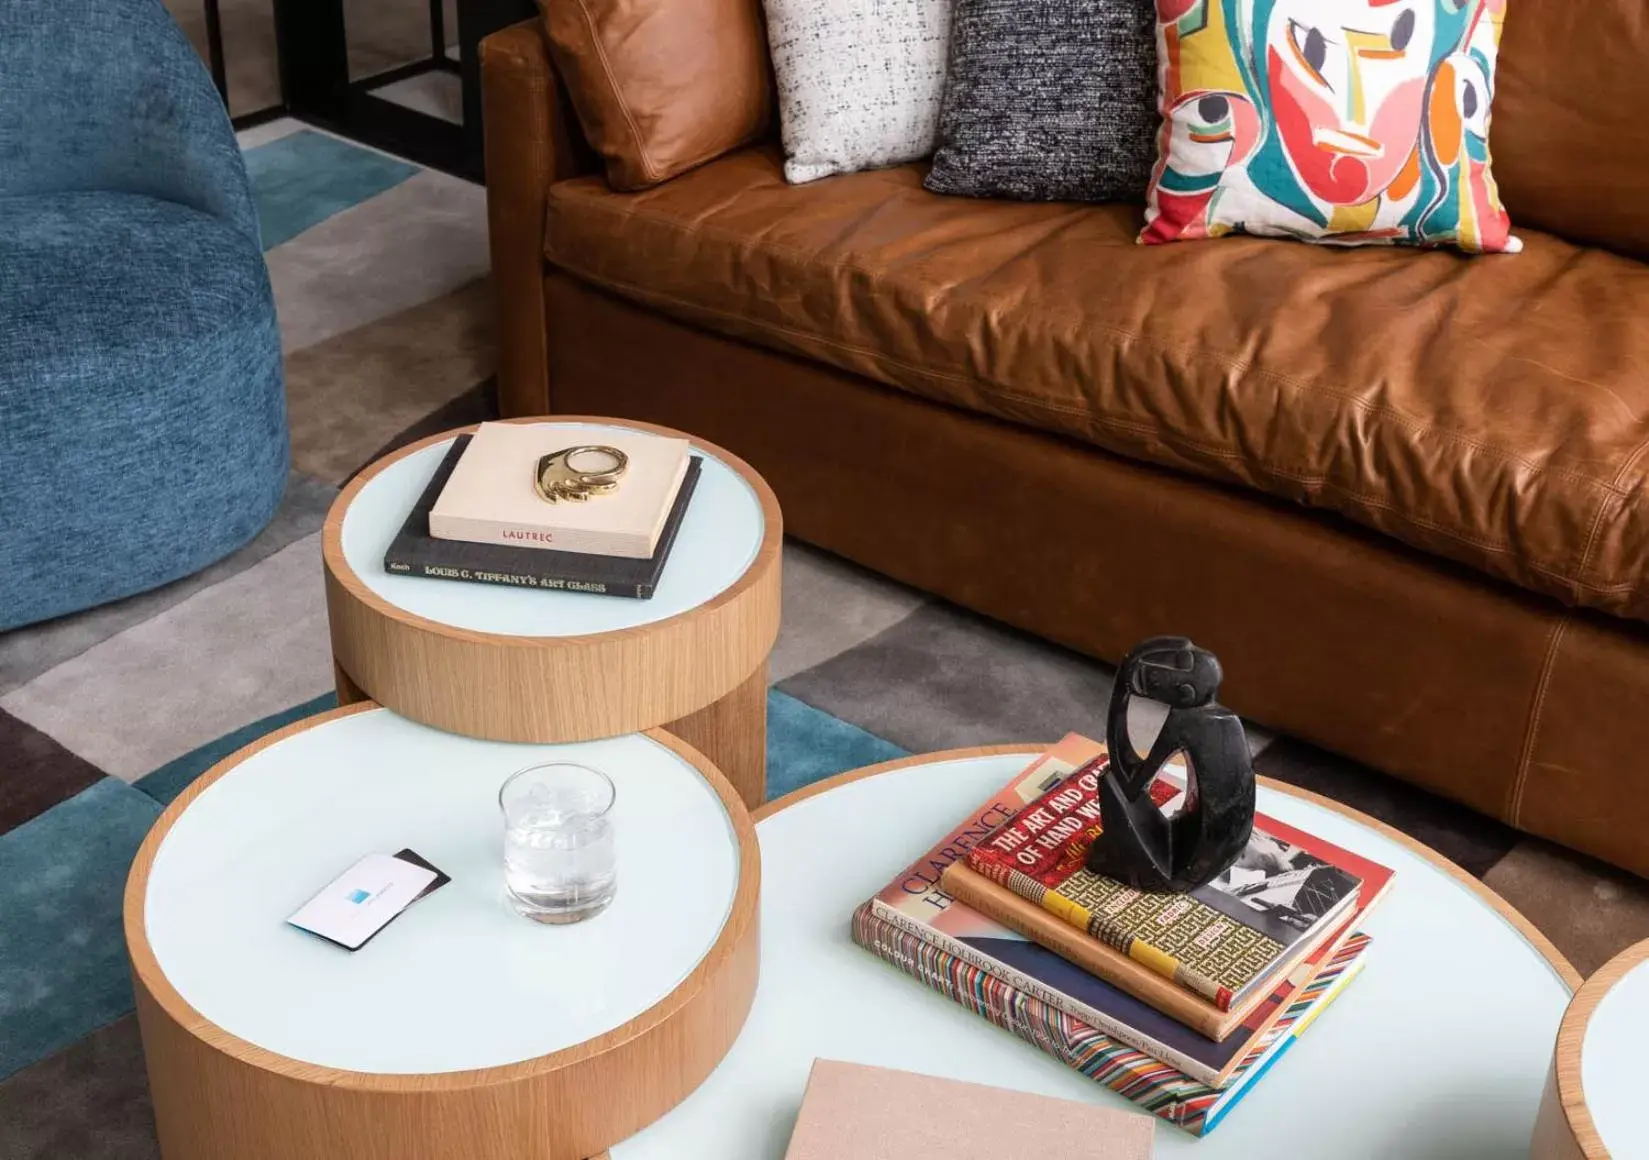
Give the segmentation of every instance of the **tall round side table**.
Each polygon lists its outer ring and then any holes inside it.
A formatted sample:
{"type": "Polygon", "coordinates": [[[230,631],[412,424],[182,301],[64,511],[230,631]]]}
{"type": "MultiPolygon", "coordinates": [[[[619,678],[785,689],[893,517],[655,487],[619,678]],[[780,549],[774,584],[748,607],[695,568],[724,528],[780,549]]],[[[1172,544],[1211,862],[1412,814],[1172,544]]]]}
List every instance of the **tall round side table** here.
{"type": "Polygon", "coordinates": [[[1624,1160],[1649,1156],[1649,1125],[1644,1122],[1642,1098],[1649,1071],[1643,1048],[1649,1033],[1649,940],[1632,946],[1604,965],[1578,990],[1560,1025],[1550,1074],[1535,1133],[1531,1160],[1624,1160]]]}
{"type": "MultiPolygon", "coordinates": [[[[388,574],[383,556],[457,435],[474,429],[462,428],[415,443],[367,467],[338,496],[323,529],[323,555],[332,642],[341,703],[369,698],[408,718],[469,737],[522,742],[579,742],[662,726],[706,754],[752,807],[764,800],[767,662],[779,625],[782,518],[773,492],[751,467],[717,446],[691,440],[704,468],[655,593],[649,600],[507,587],[388,574]]],[[[555,425],[564,443],[599,443],[604,432],[638,430],[692,439],[679,432],[639,422],[559,417],[521,421],[555,425]]]]}
{"type": "Polygon", "coordinates": [[[750,815],[725,777],[686,744],[664,732],[553,746],[480,741],[444,733],[365,703],[313,717],[263,739],[216,765],[167,809],[141,847],[126,885],[124,922],[158,1133],[165,1160],[582,1160],[656,1120],[697,1086],[733,1044],[753,1001],[758,967],[759,856],[750,815]],[[515,914],[504,894],[499,786],[514,770],[546,760],[570,760],[599,768],[615,782],[616,897],[603,913],[573,926],[544,926],[515,914]],[[362,856],[410,849],[452,877],[352,953],[289,925],[285,919],[362,856]]]}

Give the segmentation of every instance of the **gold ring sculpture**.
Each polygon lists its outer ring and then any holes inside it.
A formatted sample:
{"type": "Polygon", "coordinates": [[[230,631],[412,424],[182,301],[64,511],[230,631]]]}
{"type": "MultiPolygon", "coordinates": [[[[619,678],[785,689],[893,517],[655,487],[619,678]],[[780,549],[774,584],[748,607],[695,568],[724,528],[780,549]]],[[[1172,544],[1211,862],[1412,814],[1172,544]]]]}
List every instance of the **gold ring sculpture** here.
{"type": "Polygon", "coordinates": [[[584,502],[594,495],[605,494],[616,489],[628,466],[628,456],[619,449],[604,445],[580,445],[559,450],[540,459],[535,470],[534,480],[536,493],[547,502],[556,503],[561,501],[584,502]],[[571,460],[577,455],[598,454],[608,457],[609,466],[599,471],[583,471],[573,466],[571,460]]]}

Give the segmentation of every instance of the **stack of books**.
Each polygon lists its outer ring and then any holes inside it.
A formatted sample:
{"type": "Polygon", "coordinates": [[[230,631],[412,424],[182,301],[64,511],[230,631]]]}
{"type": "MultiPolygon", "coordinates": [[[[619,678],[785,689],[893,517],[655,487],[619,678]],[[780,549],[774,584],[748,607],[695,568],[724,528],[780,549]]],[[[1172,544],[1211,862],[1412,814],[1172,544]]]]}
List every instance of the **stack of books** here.
{"type": "Polygon", "coordinates": [[[699,478],[701,463],[684,440],[634,431],[604,432],[593,442],[620,450],[629,461],[615,489],[580,501],[549,502],[538,494],[533,478],[540,459],[578,441],[575,430],[556,424],[481,423],[474,435],[458,435],[385,555],[385,571],[429,578],[645,599],[653,596],[699,478]]]}
{"type": "MultiPolygon", "coordinates": [[[[1216,881],[1179,896],[1138,891],[1087,870],[1082,863],[1101,825],[1096,789],[1108,765],[1104,745],[1073,734],[1041,756],[854,913],[853,939],[900,970],[1186,1131],[1201,1136],[1214,1127],[1360,972],[1371,940],[1357,928],[1393,880],[1390,869],[1260,813],[1245,853],[1216,881]]],[[[1170,813],[1184,792],[1183,770],[1159,777],[1151,792],[1170,813]]]]}

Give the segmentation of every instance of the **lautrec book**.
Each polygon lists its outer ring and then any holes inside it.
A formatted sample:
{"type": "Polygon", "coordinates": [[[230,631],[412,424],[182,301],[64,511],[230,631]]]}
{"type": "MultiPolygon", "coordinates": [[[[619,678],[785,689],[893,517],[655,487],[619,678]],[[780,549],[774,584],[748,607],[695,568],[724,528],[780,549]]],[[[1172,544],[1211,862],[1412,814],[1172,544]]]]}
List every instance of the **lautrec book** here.
{"type": "Polygon", "coordinates": [[[652,558],[688,464],[690,446],[687,440],[637,431],[590,430],[558,424],[481,423],[429,513],[429,532],[434,538],[636,559],[652,558]],[[623,474],[613,491],[578,502],[548,503],[534,488],[535,468],[542,457],[575,445],[611,446],[629,458],[623,474]]]}

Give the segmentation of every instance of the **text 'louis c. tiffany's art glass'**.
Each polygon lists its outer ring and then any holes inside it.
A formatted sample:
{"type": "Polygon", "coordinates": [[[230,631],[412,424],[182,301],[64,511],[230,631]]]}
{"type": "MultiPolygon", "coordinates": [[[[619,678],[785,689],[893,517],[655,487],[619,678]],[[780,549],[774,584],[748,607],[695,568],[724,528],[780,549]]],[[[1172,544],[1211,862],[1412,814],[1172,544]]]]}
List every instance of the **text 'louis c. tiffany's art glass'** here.
{"type": "Polygon", "coordinates": [[[1158,243],[1243,232],[1330,242],[1448,245],[1475,252],[1517,251],[1521,243],[1513,236],[1490,169],[1489,128],[1497,52],[1508,0],[1157,0],[1160,100],[1164,119],[1142,241],[1158,243]]]}

